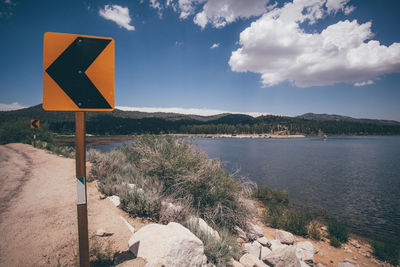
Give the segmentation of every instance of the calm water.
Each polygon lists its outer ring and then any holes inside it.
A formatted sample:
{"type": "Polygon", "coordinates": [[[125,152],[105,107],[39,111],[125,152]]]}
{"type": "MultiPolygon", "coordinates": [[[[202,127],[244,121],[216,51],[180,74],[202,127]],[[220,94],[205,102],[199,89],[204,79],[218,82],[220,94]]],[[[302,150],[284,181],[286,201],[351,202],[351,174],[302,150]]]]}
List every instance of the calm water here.
{"type": "MultiPolygon", "coordinates": [[[[261,185],[267,185],[275,189],[288,190],[290,201],[294,203],[302,204],[306,203],[313,208],[326,210],[328,214],[344,220],[352,225],[353,231],[398,242],[400,238],[400,137],[330,137],[325,141],[320,138],[282,139],[265,139],[195,138],[199,148],[207,153],[209,157],[221,159],[229,170],[234,171],[239,169],[241,175],[246,176],[261,185]]],[[[121,143],[97,145],[95,148],[105,152],[112,150],[121,143]]]]}

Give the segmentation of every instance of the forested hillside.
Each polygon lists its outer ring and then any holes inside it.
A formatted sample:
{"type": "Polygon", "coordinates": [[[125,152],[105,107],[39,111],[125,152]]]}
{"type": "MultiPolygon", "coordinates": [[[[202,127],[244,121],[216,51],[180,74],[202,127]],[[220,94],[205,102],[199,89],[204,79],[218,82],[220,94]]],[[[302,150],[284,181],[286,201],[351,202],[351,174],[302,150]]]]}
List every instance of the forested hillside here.
{"type": "MultiPolygon", "coordinates": [[[[212,134],[272,134],[337,135],[400,135],[400,123],[395,121],[363,119],[357,119],[335,115],[317,114],[310,113],[295,117],[279,116],[271,115],[254,118],[250,116],[241,114],[221,114],[213,116],[186,115],[170,113],[146,113],[134,111],[123,111],[117,109],[111,112],[87,112],[87,133],[99,135],[122,135],[148,133],[154,134],[167,133],[212,134]]],[[[29,127],[30,119],[40,119],[41,125],[46,125],[50,131],[60,134],[74,134],[74,112],[44,111],[40,104],[29,108],[13,111],[0,111],[0,124],[3,129],[9,124],[17,121],[26,122],[26,127],[29,127]]]]}

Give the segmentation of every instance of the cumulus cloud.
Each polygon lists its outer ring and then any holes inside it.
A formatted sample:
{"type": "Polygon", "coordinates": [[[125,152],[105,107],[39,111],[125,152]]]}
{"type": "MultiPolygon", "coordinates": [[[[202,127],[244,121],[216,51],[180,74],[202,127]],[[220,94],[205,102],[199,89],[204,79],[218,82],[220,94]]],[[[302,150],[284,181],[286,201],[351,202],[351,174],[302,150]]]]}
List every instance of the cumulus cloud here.
{"type": "Polygon", "coordinates": [[[382,45],[379,41],[372,40],[371,22],[359,24],[357,20],[350,21],[348,20],[340,21],[327,27],[319,33],[307,33],[302,27],[303,23],[313,24],[325,16],[340,11],[346,13],[346,5],[348,1],[338,0],[321,1],[317,0],[295,0],[279,8],[275,7],[254,22],[240,34],[240,48],[232,52],[229,64],[232,70],[238,72],[252,72],[261,74],[262,84],[267,87],[287,81],[299,87],[332,85],[340,82],[361,84],[366,81],[372,80],[382,74],[400,72],[400,43],[394,43],[389,46],[382,45]]]}
{"type": "Polygon", "coordinates": [[[210,48],[210,49],[214,49],[219,47],[221,45],[218,43],[214,43],[210,48]]]}
{"type": "Polygon", "coordinates": [[[0,102],[0,111],[5,111],[16,110],[24,108],[25,108],[27,107],[23,106],[17,102],[14,102],[10,104],[1,104],[0,102]]]}
{"type": "MultiPolygon", "coordinates": [[[[239,19],[247,19],[255,16],[259,16],[265,12],[267,8],[266,6],[269,0],[166,0],[165,6],[171,6],[175,12],[179,13],[179,17],[186,20],[189,16],[194,15],[193,22],[203,28],[205,28],[207,24],[211,24],[214,28],[221,28],[239,19]]],[[[150,4],[153,8],[153,2],[161,3],[157,0],[151,0],[150,4]]]]}
{"type": "Polygon", "coordinates": [[[129,13],[129,9],[128,7],[124,7],[117,5],[105,5],[104,8],[99,10],[99,15],[104,18],[108,20],[110,20],[114,22],[121,27],[125,28],[129,31],[134,31],[134,26],[130,25],[131,21],[131,18],[129,13]]]}
{"type": "Polygon", "coordinates": [[[116,108],[121,110],[128,111],[136,111],[152,113],[156,112],[171,113],[176,113],[180,114],[193,115],[208,116],[225,113],[238,114],[246,114],[250,116],[257,117],[263,115],[270,115],[270,113],[254,112],[235,112],[223,110],[212,109],[208,109],[186,108],[182,108],[174,107],[170,108],[152,107],[133,107],[121,106],[117,106],[116,108]]]}
{"type": "Polygon", "coordinates": [[[216,28],[221,28],[241,18],[243,19],[247,19],[254,16],[259,16],[266,11],[266,5],[269,0],[245,0],[247,1],[239,0],[208,0],[203,7],[202,11],[196,14],[194,18],[194,23],[198,25],[202,28],[209,24],[216,28]]]}
{"type": "Polygon", "coordinates": [[[374,81],[370,80],[367,80],[369,81],[359,82],[354,83],[354,86],[360,87],[362,86],[374,84],[374,81]]]}

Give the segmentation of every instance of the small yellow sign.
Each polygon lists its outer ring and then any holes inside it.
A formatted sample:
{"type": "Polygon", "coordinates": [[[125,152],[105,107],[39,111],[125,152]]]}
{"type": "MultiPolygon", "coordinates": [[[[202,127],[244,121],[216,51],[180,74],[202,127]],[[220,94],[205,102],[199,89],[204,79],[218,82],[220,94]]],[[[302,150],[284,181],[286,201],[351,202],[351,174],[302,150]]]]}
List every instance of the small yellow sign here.
{"type": "Polygon", "coordinates": [[[47,32],[44,36],[43,73],[43,109],[48,110],[71,111],[112,111],[114,108],[114,74],[115,70],[114,61],[114,40],[110,38],[80,35],[76,34],[68,34],[47,32]]]}
{"type": "Polygon", "coordinates": [[[30,125],[31,128],[35,129],[40,127],[40,120],[34,119],[32,119],[30,125]]]}

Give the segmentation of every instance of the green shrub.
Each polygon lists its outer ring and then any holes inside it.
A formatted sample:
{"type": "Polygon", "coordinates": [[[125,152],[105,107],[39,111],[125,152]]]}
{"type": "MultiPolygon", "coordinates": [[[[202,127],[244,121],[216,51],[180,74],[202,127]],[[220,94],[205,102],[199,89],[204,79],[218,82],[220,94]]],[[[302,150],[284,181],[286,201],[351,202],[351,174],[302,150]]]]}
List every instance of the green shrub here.
{"type": "Polygon", "coordinates": [[[138,136],[134,142],[115,151],[101,156],[97,155],[91,155],[92,166],[89,179],[97,179],[100,191],[108,195],[115,194],[120,196],[124,208],[134,214],[147,214],[147,216],[156,216],[152,219],[158,219],[160,203],[164,199],[180,200],[185,199],[186,210],[194,210],[213,227],[225,227],[232,229],[236,225],[244,229],[246,228],[246,219],[248,215],[248,209],[243,201],[241,201],[242,191],[240,183],[233,178],[231,173],[225,171],[219,161],[210,159],[190,142],[172,137],[146,136],[138,136]],[[127,192],[117,185],[133,183],[144,191],[143,195],[136,192],[127,192]]]}
{"type": "Polygon", "coordinates": [[[271,189],[265,186],[258,186],[254,189],[253,193],[253,197],[260,201],[265,205],[267,206],[279,204],[282,205],[287,206],[289,202],[288,197],[288,193],[286,190],[280,191],[271,189]]]}
{"type": "Polygon", "coordinates": [[[391,243],[387,243],[376,241],[370,242],[373,249],[373,253],[378,259],[389,263],[395,266],[399,264],[399,246],[391,243]]]}
{"type": "Polygon", "coordinates": [[[204,248],[204,252],[207,257],[209,263],[211,263],[217,266],[226,266],[232,257],[233,258],[238,259],[240,250],[237,243],[234,237],[230,234],[229,229],[224,228],[219,231],[220,239],[216,239],[211,235],[200,230],[197,226],[192,224],[188,224],[187,227],[203,242],[204,248]]]}
{"type": "Polygon", "coordinates": [[[334,247],[339,248],[341,247],[341,242],[335,237],[330,237],[330,245],[334,247]]]}
{"type": "Polygon", "coordinates": [[[346,224],[336,220],[337,219],[333,219],[328,222],[328,230],[330,238],[336,238],[339,242],[344,243],[346,243],[348,240],[349,236],[349,232],[347,227],[346,224]]]}
{"type": "Polygon", "coordinates": [[[284,214],[287,210],[288,209],[284,206],[280,204],[269,204],[264,214],[264,222],[274,228],[282,228],[284,216],[284,214]]]}
{"type": "Polygon", "coordinates": [[[308,210],[304,208],[299,208],[301,209],[291,209],[286,212],[283,222],[282,228],[285,230],[297,235],[304,236],[308,235],[307,234],[307,227],[312,218],[308,210]]]}
{"type": "Polygon", "coordinates": [[[140,188],[133,188],[123,187],[118,193],[121,201],[122,209],[130,214],[143,217],[148,217],[157,220],[159,219],[160,211],[160,205],[159,196],[146,192],[140,188]]]}
{"type": "Polygon", "coordinates": [[[269,225],[274,228],[280,228],[290,232],[297,235],[306,236],[308,232],[307,228],[312,218],[312,217],[308,210],[304,208],[294,208],[290,209],[280,204],[269,204],[267,211],[264,214],[264,221],[269,225]]]}

